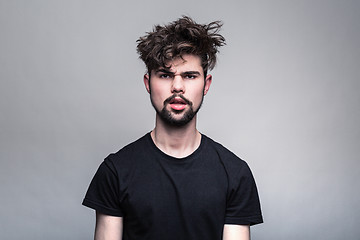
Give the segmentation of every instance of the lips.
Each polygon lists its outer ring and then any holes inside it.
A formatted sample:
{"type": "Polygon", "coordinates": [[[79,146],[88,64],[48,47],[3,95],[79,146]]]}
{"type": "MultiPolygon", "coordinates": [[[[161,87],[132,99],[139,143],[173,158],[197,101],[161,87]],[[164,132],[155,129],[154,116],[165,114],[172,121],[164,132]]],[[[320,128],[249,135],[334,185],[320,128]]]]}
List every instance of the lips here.
{"type": "Polygon", "coordinates": [[[172,104],[187,104],[186,101],[179,97],[177,97],[172,99],[171,99],[169,103],[172,104]]]}
{"type": "Polygon", "coordinates": [[[185,109],[185,108],[187,104],[185,100],[179,97],[174,97],[176,98],[172,98],[169,102],[171,108],[177,111],[181,111],[181,110],[185,109]]]}

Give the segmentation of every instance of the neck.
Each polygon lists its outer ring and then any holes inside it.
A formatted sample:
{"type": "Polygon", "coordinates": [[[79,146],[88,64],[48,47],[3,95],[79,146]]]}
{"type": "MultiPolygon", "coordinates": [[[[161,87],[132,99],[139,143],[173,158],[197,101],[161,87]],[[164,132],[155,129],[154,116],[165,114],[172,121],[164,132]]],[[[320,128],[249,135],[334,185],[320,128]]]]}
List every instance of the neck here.
{"type": "Polygon", "coordinates": [[[156,125],[154,129],[151,133],[151,136],[155,144],[160,150],[169,155],[178,158],[182,158],[187,156],[194,152],[199,146],[201,141],[201,134],[197,131],[196,126],[196,116],[187,124],[183,126],[179,127],[170,126],[162,121],[162,120],[158,115],[156,118],[156,125]]]}

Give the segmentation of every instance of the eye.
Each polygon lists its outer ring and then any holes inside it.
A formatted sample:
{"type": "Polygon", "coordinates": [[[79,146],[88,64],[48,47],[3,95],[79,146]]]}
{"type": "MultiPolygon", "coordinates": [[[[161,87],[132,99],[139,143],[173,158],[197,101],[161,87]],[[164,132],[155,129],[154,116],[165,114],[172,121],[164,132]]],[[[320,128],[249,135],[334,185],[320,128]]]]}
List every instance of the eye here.
{"type": "Polygon", "coordinates": [[[161,74],[159,77],[163,79],[168,79],[172,77],[168,74],[161,74]]]}
{"type": "Polygon", "coordinates": [[[185,78],[188,79],[194,79],[198,76],[196,75],[188,74],[190,75],[185,75],[185,78]]]}

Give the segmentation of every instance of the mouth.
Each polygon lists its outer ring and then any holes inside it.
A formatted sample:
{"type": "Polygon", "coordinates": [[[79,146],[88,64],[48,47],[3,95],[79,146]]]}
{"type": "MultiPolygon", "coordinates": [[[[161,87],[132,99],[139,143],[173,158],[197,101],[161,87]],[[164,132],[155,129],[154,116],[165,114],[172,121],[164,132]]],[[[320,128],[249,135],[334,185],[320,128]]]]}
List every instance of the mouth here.
{"type": "Polygon", "coordinates": [[[170,106],[173,110],[180,111],[186,108],[187,102],[183,99],[180,97],[176,97],[172,98],[169,102],[170,106]]]}

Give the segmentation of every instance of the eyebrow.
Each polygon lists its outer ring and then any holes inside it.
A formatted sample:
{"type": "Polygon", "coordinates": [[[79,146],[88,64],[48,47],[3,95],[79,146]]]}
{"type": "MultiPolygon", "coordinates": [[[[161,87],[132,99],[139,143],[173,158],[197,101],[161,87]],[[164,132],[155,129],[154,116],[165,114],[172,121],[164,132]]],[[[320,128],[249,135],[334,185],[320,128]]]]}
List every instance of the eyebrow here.
{"type": "Polygon", "coordinates": [[[159,73],[160,72],[161,73],[174,74],[174,73],[168,70],[164,69],[159,69],[155,71],[155,73],[159,73]]]}
{"type": "MultiPolygon", "coordinates": [[[[180,74],[182,75],[201,75],[199,71],[186,71],[182,73],[180,74]]],[[[158,72],[163,73],[170,74],[174,75],[175,73],[165,69],[159,69],[154,72],[156,73],[160,73],[158,72]]]]}
{"type": "Polygon", "coordinates": [[[187,71],[182,74],[189,75],[201,75],[200,72],[196,71],[187,71]]]}

